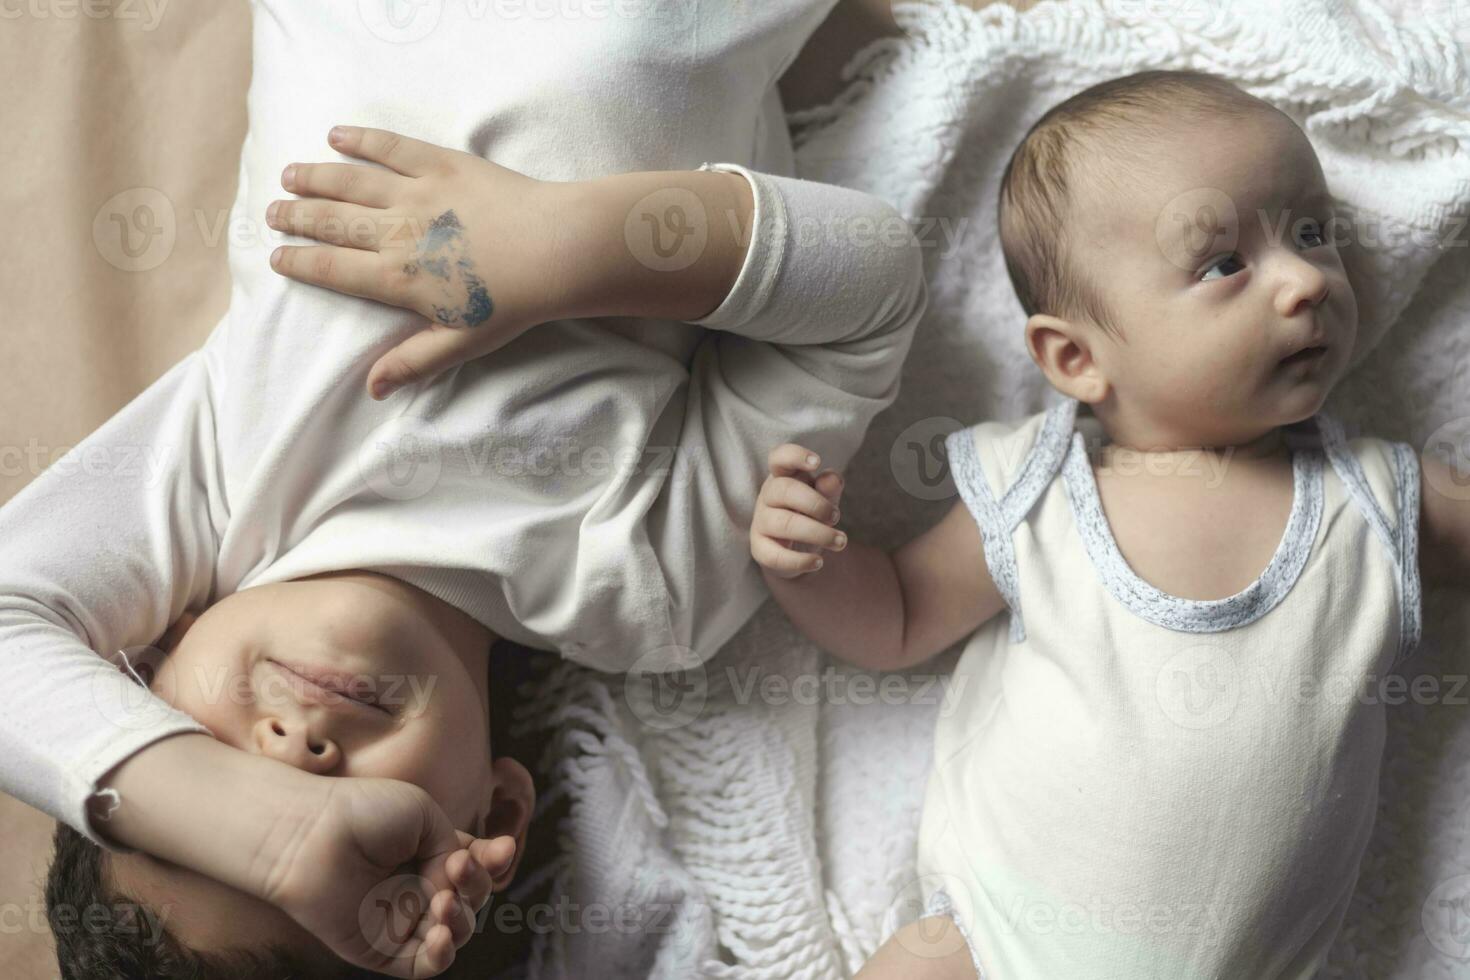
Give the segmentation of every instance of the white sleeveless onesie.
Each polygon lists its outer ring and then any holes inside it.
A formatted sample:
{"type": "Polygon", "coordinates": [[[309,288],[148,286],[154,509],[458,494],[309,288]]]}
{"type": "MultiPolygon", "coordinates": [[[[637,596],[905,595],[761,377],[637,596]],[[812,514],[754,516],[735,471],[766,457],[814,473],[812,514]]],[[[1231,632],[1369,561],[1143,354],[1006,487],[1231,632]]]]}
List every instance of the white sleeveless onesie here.
{"type": "Polygon", "coordinates": [[[1281,544],[1261,577],[1235,596],[1207,601],[1176,598],[1140,580],[1121,556],[1102,511],[1086,446],[1101,444],[1101,426],[1072,399],[1020,424],[983,423],[951,434],[945,441],[956,486],[982,532],[987,565],[1010,611],[973,634],[955,671],[953,709],[940,717],[917,849],[926,914],[950,914],[964,933],[981,980],[1257,980],[1313,977],[1344,917],[1374,820],[1387,704],[1404,696],[1400,678],[1384,678],[1417,645],[1420,629],[1418,458],[1407,445],[1372,439],[1345,440],[1339,425],[1324,414],[1284,430],[1293,454],[1294,500],[1281,544]]]}

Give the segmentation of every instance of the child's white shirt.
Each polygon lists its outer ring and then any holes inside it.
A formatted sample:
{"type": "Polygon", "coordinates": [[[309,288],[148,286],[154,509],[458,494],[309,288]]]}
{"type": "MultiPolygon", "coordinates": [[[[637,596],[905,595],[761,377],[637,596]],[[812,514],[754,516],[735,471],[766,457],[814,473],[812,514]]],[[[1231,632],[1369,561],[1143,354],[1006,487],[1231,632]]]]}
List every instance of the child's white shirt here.
{"type": "Polygon", "coordinates": [[[1122,558],[1102,510],[1086,446],[1101,439],[1101,428],[1069,401],[1020,424],[985,423],[952,434],[946,442],[956,485],[982,532],[987,565],[1010,609],[971,637],[956,668],[954,709],[941,714],[919,837],[919,870],[930,913],[950,913],[966,933],[981,976],[1019,980],[1310,978],[1325,956],[1350,900],[1376,811],[1387,702],[1405,693],[1386,677],[1420,637],[1418,460],[1409,446],[1372,439],[1348,440],[1326,415],[1287,430],[1293,450],[1294,502],[1280,545],[1262,576],[1235,596],[1206,602],[1170,596],[1139,578],[1122,558]]]}
{"type": "Polygon", "coordinates": [[[256,0],[250,121],[230,230],[231,307],[207,341],[0,510],[0,668],[8,686],[0,718],[0,788],[97,839],[85,816],[97,779],[141,747],[170,734],[204,729],[139,687],[98,655],[153,643],[179,614],[239,590],[335,569],[371,569],[398,577],[452,603],[500,635],[607,671],[684,667],[715,653],[767,596],[748,549],[748,525],[771,446],[801,441],[841,468],[857,449],[869,421],[896,397],[901,366],[926,299],[919,248],[892,207],[860,192],[796,179],[776,81],[833,3],[604,5],[585,18],[535,16],[535,4],[388,4],[410,19],[375,18],[372,3],[256,0]],[[378,126],[481,155],[540,179],[573,180],[624,172],[709,167],[741,173],[753,186],[756,212],[747,257],[729,297],[696,324],[630,319],[563,321],[537,326],[506,348],[378,404],[364,394],[370,364],[423,324],[416,315],[289,281],[270,270],[267,255],[282,240],[262,224],[286,163],[333,158],[324,136],[337,123],[378,126]]]}

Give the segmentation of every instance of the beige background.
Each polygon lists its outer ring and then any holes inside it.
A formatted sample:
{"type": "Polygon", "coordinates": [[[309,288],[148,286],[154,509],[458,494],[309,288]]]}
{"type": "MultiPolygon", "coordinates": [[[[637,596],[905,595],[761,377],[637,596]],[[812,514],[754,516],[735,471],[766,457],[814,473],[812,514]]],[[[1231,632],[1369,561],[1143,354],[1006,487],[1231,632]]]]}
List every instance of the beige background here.
{"type": "MultiPolygon", "coordinates": [[[[162,15],[149,14],[149,4],[48,1],[0,7],[0,137],[6,150],[0,161],[0,213],[8,218],[0,254],[0,359],[6,382],[0,393],[0,500],[7,500],[52,460],[95,428],[206,337],[227,307],[229,289],[223,228],[234,196],[239,152],[246,128],[245,99],[250,71],[248,0],[152,4],[162,15]],[[151,187],[173,203],[177,240],[164,262],[147,271],[127,271],[107,261],[125,256],[111,211],[132,219],[128,201],[103,213],[102,227],[113,239],[93,240],[94,220],[114,194],[151,187]]],[[[34,811],[0,795],[0,977],[17,980],[57,976],[47,933],[36,931],[52,823],[34,811]]],[[[134,230],[132,250],[137,254],[143,238],[134,230]]]]}
{"type": "MultiPolygon", "coordinates": [[[[250,13],[248,0],[15,0],[0,5],[0,134],[6,151],[0,159],[0,213],[9,218],[0,246],[0,361],[6,382],[0,392],[0,502],[6,501],[48,465],[204,340],[228,306],[226,252],[240,147],[246,131],[245,95],[250,78],[250,13]],[[148,228],[172,228],[175,241],[144,234],[148,228]]],[[[36,980],[57,976],[40,905],[52,822],[0,793],[0,978],[36,980]]],[[[788,109],[827,101],[842,87],[837,70],[859,46],[894,28],[886,0],[843,0],[781,82],[788,109]]],[[[983,7],[989,0],[960,0],[983,7]]]]}

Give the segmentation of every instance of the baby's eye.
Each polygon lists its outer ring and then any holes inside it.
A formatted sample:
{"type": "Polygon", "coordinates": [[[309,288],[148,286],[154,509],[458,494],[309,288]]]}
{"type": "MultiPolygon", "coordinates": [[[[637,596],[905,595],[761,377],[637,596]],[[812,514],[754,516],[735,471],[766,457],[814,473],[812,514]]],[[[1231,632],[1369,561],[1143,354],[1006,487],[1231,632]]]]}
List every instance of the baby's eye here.
{"type": "Polygon", "coordinates": [[[1213,260],[1200,277],[1201,281],[1208,281],[1214,279],[1227,277],[1234,274],[1245,267],[1234,252],[1213,260]],[[1211,275],[1217,271],[1219,275],[1211,275]]]}
{"type": "Polygon", "coordinates": [[[1304,248],[1315,248],[1325,244],[1325,237],[1320,224],[1315,219],[1304,219],[1294,228],[1299,244],[1304,248]]]}

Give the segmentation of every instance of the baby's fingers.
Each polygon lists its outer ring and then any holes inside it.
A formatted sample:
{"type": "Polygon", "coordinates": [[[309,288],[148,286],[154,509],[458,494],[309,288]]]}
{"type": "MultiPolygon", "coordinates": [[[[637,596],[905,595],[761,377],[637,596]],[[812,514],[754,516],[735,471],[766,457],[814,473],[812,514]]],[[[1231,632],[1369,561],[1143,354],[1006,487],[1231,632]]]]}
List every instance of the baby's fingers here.
{"type": "Polygon", "coordinates": [[[836,524],[840,516],[838,508],[826,497],[811,485],[791,477],[773,477],[767,481],[761,492],[761,502],[770,508],[785,509],[802,514],[828,525],[836,524]]]}
{"type": "Polygon", "coordinates": [[[765,536],[836,551],[842,550],[848,542],[845,533],[795,511],[771,507],[758,508],[753,524],[754,531],[765,536]]]}
{"type": "Polygon", "coordinates": [[[751,534],[751,554],[758,564],[785,578],[793,578],[822,568],[823,561],[819,554],[800,552],[784,547],[775,540],[761,534],[751,534]]]}
{"type": "Polygon", "coordinates": [[[818,474],[813,483],[814,488],[826,498],[835,508],[839,506],[845,483],[842,477],[837,471],[829,469],[818,474]]]}
{"type": "Polygon", "coordinates": [[[820,465],[820,457],[812,451],[793,442],[776,446],[768,455],[768,468],[771,476],[795,476],[799,474],[814,474],[820,465]]]}

